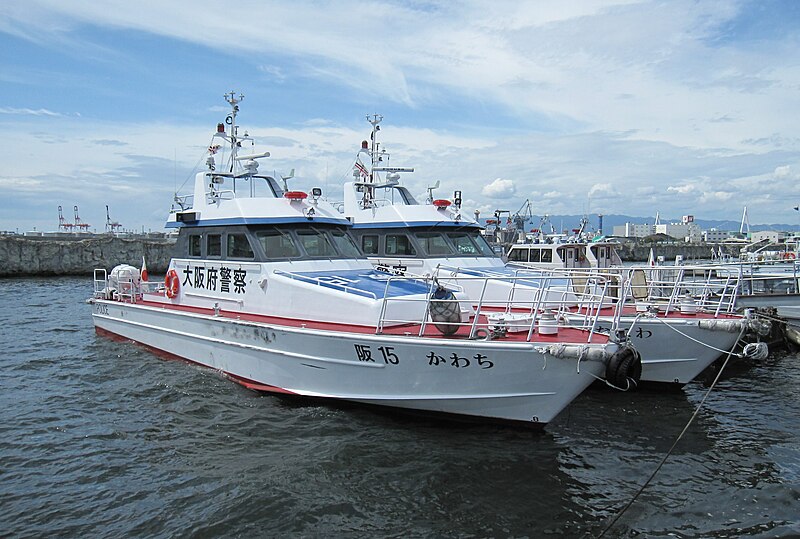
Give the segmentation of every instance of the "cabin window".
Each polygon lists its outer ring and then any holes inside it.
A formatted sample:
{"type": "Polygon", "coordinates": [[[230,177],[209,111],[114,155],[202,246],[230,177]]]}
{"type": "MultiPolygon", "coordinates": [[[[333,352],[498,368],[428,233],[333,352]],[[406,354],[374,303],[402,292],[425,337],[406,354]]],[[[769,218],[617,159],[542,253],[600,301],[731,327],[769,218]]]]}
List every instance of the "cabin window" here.
{"type": "Polygon", "coordinates": [[[541,251],[541,262],[546,263],[548,263],[552,262],[552,251],[548,250],[544,250],[546,251],[541,251]]]}
{"type": "Polygon", "coordinates": [[[201,240],[202,236],[198,234],[189,236],[189,256],[200,257],[201,255],[201,240]]]}
{"type": "Polygon", "coordinates": [[[385,250],[387,255],[416,256],[416,251],[411,243],[410,239],[405,235],[393,234],[386,236],[386,246],[385,250]]]}
{"type": "Polygon", "coordinates": [[[300,253],[298,248],[293,239],[290,235],[285,234],[278,230],[262,231],[257,233],[257,237],[266,255],[266,259],[278,259],[299,257],[300,253]]]}
{"type": "Polygon", "coordinates": [[[444,236],[440,233],[419,233],[415,235],[421,244],[424,251],[429,255],[448,255],[453,254],[451,249],[444,236]]]}
{"type": "Polygon", "coordinates": [[[337,249],[341,255],[347,258],[358,258],[362,256],[350,235],[340,230],[331,230],[331,236],[337,249]]]}
{"type": "Polygon", "coordinates": [[[303,248],[310,257],[336,257],[336,252],[328,237],[322,232],[315,229],[298,230],[297,234],[303,248]]]}
{"type": "Polygon", "coordinates": [[[361,237],[361,242],[362,250],[365,254],[370,255],[377,255],[379,250],[379,237],[376,235],[365,235],[361,237]]]}
{"type": "Polygon", "coordinates": [[[525,249],[512,249],[509,253],[509,261],[516,262],[528,262],[528,258],[527,253],[528,255],[529,250],[525,249]]]}
{"type": "Polygon", "coordinates": [[[485,238],[478,233],[474,233],[470,235],[472,240],[476,245],[480,252],[485,256],[496,256],[491,246],[487,242],[485,238]]]}
{"type": "Polygon", "coordinates": [[[207,256],[212,257],[221,257],[221,250],[222,236],[218,234],[209,234],[207,237],[207,256]]]}
{"type": "Polygon", "coordinates": [[[245,234],[228,234],[227,239],[227,258],[245,258],[250,259],[254,258],[254,253],[245,234]]]}
{"type": "Polygon", "coordinates": [[[479,249],[467,233],[450,233],[449,236],[455,247],[458,254],[465,255],[474,255],[479,254],[479,249]]]}

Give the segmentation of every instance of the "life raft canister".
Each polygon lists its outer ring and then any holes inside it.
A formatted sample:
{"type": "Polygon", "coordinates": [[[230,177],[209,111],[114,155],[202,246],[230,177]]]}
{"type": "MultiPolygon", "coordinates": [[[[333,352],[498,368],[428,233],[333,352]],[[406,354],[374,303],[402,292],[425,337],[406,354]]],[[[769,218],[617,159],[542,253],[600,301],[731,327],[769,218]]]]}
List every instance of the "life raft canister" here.
{"type": "Polygon", "coordinates": [[[173,268],[167,272],[165,279],[165,288],[166,294],[168,298],[175,298],[178,293],[180,285],[179,277],[177,273],[173,268]]]}
{"type": "Polygon", "coordinates": [[[641,356],[632,346],[623,346],[610,358],[606,368],[606,381],[617,388],[624,390],[635,388],[638,384],[641,376],[642,368],[641,356]]]}

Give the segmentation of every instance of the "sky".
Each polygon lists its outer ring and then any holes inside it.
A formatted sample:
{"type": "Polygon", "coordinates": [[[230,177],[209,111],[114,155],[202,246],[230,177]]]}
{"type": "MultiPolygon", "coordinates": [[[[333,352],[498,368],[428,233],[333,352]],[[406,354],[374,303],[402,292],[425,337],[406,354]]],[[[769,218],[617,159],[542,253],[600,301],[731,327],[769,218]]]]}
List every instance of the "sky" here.
{"type": "Polygon", "coordinates": [[[767,0],[424,1],[243,1],[231,4],[198,0],[148,1],[29,0],[9,3],[0,12],[0,128],[5,134],[5,160],[0,168],[0,231],[57,230],[59,205],[70,223],[77,205],[81,221],[103,233],[108,214],[126,230],[162,230],[175,193],[187,194],[216,127],[229,111],[223,95],[231,90],[245,95],[238,121],[272,157],[261,162],[261,172],[295,173],[289,188],[307,190],[319,185],[331,200],[339,200],[361,142],[369,136],[368,114],[382,114],[381,139],[393,165],[415,167],[402,181],[417,196],[438,180],[437,197],[449,198],[456,188],[463,192],[464,206],[488,214],[497,209],[520,210],[529,200],[534,214],[619,214],[677,219],[689,213],[700,219],[740,219],[746,205],[750,223],[800,223],[800,89],[800,2],[767,0]]]}

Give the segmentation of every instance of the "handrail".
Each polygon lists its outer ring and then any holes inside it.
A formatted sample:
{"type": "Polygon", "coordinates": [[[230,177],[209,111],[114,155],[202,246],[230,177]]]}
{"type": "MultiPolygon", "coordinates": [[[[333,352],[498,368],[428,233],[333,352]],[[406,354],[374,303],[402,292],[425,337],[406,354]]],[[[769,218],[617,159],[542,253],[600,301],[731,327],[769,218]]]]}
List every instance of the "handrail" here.
{"type": "MultiPolygon", "coordinates": [[[[536,271],[536,286],[521,286],[526,281],[532,281],[528,273],[505,275],[462,275],[457,272],[451,275],[442,275],[438,272],[448,269],[441,265],[427,281],[428,289],[425,295],[390,297],[388,291],[390,282],[415,279],[406,275],[390,276],[381,302],[377,333],[384,332],[388,325],[412,324],[418,327],[418,335],[424,335],[428,325],[434,321],[430,316],[433,292],[437,286],[442,285],[451,290],[459,283],[459,288],[473,290],[468,300],[474,307],[468,318],[463,310],[459,321],[446,321],[450,325],[467,327],[469,339],[478,338],[479,330],[485,328],[489,337],[502,327],[514,327],[513,331],[526,331],[526,341],[530,341],[544,311],[552,309],[561,328],[566,319],[569,328],[586,331],[586,342],[591,342],[597,333],[602,310],[612,304],[608,295],[610,281],[607,276],[590,273],[592,279],[585,293],[580,293],[577,302],[580,307],[576,310],[569,309],[569,305],[576,306],[575,293],[562,282],[569,279],[569,274],[551,271],[536,271]],[[403,311],[403,307],[389,308],[400,303],[412,304],[421,303],[420,308],[409,308],[406,314],[422,318],[397,319],[397,314],[403,311]],[[497,297],[498,288],[489,297],[489,286],[501,282],[504,300],[497,297]],[[497,315],[509,317],[498,323],[497,315]],[[508,295],[508,288],[513,288],[514,294],[508,295]],[[527,310],[528,316],[521,317],[527,310]]],[[[456,297],[455,299],[436,300],[461,304],[465,299],[456,297]]]]}

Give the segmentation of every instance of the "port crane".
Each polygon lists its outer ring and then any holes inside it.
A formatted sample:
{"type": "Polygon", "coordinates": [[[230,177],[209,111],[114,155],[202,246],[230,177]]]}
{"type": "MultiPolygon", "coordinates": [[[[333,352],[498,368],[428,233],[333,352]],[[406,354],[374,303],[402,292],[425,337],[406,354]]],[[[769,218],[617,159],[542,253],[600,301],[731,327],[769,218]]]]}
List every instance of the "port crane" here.
{"type": "Polygon", "coordinates": [[[79,215],[78,207],[76,204],[74,207],[74,226],[80,231],[86,232],[90,228],[90,224],[82,222],[82,221],[79,215]]]}
{"type": "Polygon", "coordinates": [[[58,227],[59,231],[71,232],[75,224],[67,222],[63,215],[62,206],[58,205],[58,213],[59,225],[58,227]]]}
{"type": "Polygon", "coordinates": [[[110,206],[106,205],[106,212],[107,216],[106,225],[106,232],[110,232],[113,233],[117,232],[121,226],[120,222],[112,221],[110,217],[109,207],[110,206]]]}
{"type": "Polygon", "coordinates": [[[522,206],[510,217],[517,231],[524,231],[526,223],[531,222],[533,218],[532,205],[529,199],[526,199],[522,206]]]}

